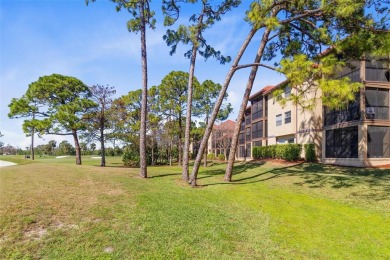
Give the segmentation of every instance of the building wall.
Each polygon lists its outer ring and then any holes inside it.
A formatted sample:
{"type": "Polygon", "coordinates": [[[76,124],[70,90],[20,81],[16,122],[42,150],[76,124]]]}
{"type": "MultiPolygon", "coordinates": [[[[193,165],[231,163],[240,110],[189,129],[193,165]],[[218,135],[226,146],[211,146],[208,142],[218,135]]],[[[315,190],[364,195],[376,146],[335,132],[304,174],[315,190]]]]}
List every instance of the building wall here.
{"type": "MultiPolygon", "coordinates": [[[[390,85],[389,78],[390,68],[384,67],[390,64],[384,65],[379,63],[381,67],[376,70],[375,63],[370,62],[368,66],[365,61],[360,62],[352,62],[353,68],[344,67],[337,77],[346,76],[350,77],[352,82],[363,82],[366,86],[360,90],[360,102],[356,103],[357,112],[348,109],[348,117],[347,121],[337,122],[332,121],[331,125],[324,125],[324,108],[321,99],[321,91],[307,93],[306,99],[316,98],[314,109],[304,109],[294,105],[289,101],[283,106],[277,101],[272,92],[268,93],[263,93],[259,92],[254,95],[256,99],[260,95],[267,96],[267,115],[264,108],[264,114],[262,118],[251,120],[250,125],[246,124],[241,133],[244,133],[245,140],[242,144],[238,144],[237,155],[238,159],[243,159],[242,152],[244,148],[250,148],[250,153],[255,142],[264,146],[273,144],[293,142],[300,144],[314,143],[316,147],[316,152],[317,156],[321,162],[325,163],[359,167],[370,166],[376,166],[386,164],[390,164],[390,158],[368,158],[369,149],[374,149],[373,144],[368,132],[371,127],[375,126],[383,128],[388,131],[384,137],[383,145],[387,152],[383,152],[383,157],[390,157],[390,109],[388,104],[388,109],[389,117],[385,119],[367,119],[366,114],[367,110],[366,105],[367,99],[366,94],[367,88],[371,88],[386,89],[390,91],[390,85]],[[350,141],[340,140],[333,145],[338,147],[338,153],[333,153],[343,156],[347,156],[342,150],[350,151],[350,158],[329,158],[326,156],[327,150],[327,137],[326,133],[330,130],[339,131],[339,134],[344,137],[345,132],[350,141]],[[246,138],[245,129],[250,128],[252,133],[252,128],[255,122],[262,122],[263,126],[263,138],[246,138]],[[290,116],[291,121],[286,123],[286,112],[291,112],[290,116]],[[277,115],[281,115],[281,123],[277,126],[277,115]],[[360,110],[360,114],[358,118],[350,117],[350,115],[358,115],[360,110]],[[347,129],[352,127],[352,131],[347,129]]],[[[337,114],[337,121],[338,121],[341,114],[337,114]]],[[[388,102],[390,105],[390,93],[388,102]]],[[[371,132],[371,139],[375,138],[373,136],[371,132]]],[[[387,109],[381,107],[377,109],[387,109]]],[[[382,146],[381,140],[379,145],[382,146]]]]}
{"type": "Polygon", "coordinates": [[[268,145],[271,145],[279,143],[287,143],[289,139],[293,138],[296,143],[295,136],[297,123],[295,119],[296,119],[297,111],[296,107],[290,102],[288,102],[283,106],[275,99],[277,99],[272,92],[268,96],[268,145]],[[291,122],[287,123],[285,122],[286,118],[286,112],[291,112],[291,122]],[[281,115],[281,124],[277,126],[277,115],[281,115]]]}
{"type": "MultiPolygon", "coordinates": [[[[352,72],[347,69],[343,70],[344,76],[350,76],[352,81],[360,81],[364,83],[364,87],[360,90],[360,117],[358,120],[333,124],[335,125],[324,126],[322,133],[324,137],[322,141],[323,146],[322,153],[322,162],[327,163],[348,166],[360,167],[373,166],[377,166],[386,164],[390,164],[390,158],[380,158],[380,155],[376,158],[370,158],[369,153],[369,148],[373,149],[374,147],[385,154],[385,150],[388,152],[382,157],[389,157],[388,149],[390,149],[390,134],[383,136],[383,144],[377,145],[372,143],[372,138],[382,136],[380,133],[370,133],[374,136],[370,138],[368,131],[370,127],[390,127],[390,112],[388,107],[380,107],[379,110],[375,110],[375,113],[380,112],[380,110],[387,109],[387,119],[368,118],[368,111],[366,107],[368,88],[376,88],[380,90],[390,90],[390,84],[389,79],[385,77],[385,74],[390,72],[389,68],[385,68],[381,67],[377,70],[374,63],[363,61],[359,63],[355,62],[354,64],[357,69],[353,69],[352,72]],[[328,158],[326,152],[327,147],[326,140],[326,132],[330,129],[337,129],[341,130],[353,126],[357,126],[358,130],[358,139],[357,143],[358,155],[354,158],[328,158]]],[[[379,95],[383,103],[384,94],[379,95]]],[[[387,93],[387,99],[390,99],[390,95],[387,93]]],[[[387,104],[389,104],[390,100],[387,100],[387,104]]],[[[373,107],[370,107],[370,111],[372,111],[373,107]]],[[[380,62],[379,66],[383,66],[380,62]]]]}
{"type": "MultiPolygon", "coordinates": [[[[297,106],[296,118],[297,132],[297,143],[302,145],[310,143],[314,143],[316,150],[316,154],[318,158],[322,158],[322,137],[323,119],[323,115],[322,111],[323,109],[321,97],[321,90],[313,90],[307,93],[306,99],[311,99],[315,100],[315,106],[311,109],[305,109],[297,106]]],[[[304,155],[304,150],[302,153],[302,158],[304,155]]]]}

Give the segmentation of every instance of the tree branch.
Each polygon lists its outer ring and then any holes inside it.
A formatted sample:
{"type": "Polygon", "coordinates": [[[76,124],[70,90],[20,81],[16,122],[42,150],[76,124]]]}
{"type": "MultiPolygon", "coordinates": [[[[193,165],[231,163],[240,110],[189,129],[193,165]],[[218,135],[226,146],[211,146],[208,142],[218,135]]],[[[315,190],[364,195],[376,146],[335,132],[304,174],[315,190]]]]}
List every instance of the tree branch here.
{"type": "Polygon", "coordinates": [[[254,66],[267,68],[275,71],[277,70],[277,68],[267,65],[260,63],[251,63],[253,64],[249,64],[239,65],[235,67],[235,70],[237,70],[249,67],[254,67],[254,66]]]}

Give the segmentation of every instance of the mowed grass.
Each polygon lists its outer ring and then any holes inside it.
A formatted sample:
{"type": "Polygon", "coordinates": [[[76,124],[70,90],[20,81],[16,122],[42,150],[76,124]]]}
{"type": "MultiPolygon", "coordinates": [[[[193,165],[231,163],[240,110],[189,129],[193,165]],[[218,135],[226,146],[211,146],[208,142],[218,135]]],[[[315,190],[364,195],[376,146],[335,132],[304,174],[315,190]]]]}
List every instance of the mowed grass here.
{"type": "Polygon", "coordinates": [[[225,166],[222,162],[203,169],[199,176],[199,188],[191,188],[181,181],[181,170],[178,166],[149,167],[149,179],[138,178],[138,169],[122,168],[120,158],[107,157],[109,167],[99,167],[100,160],[83,157],[83,166],[76,166],[73,156],[61,159],[49,158],[38,158],[35,162],[0,168],[0,259],[39,259],[185,259],[189,258],[212,259],[390,259],[390,170],[345,168],[315,164],[282,164],[274,162],[236,163],[233,183],[222,182],[225,166]]]}

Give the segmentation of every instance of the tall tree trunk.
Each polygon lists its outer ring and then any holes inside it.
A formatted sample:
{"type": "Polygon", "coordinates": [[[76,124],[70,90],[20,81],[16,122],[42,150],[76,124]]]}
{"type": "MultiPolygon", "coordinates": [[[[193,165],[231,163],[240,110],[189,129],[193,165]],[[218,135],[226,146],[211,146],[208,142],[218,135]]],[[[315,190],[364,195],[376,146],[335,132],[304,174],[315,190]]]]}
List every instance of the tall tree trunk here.
{"type": "Polygon", "coordinates": [[[211,133],[215,121],[218,113],[221,106],[230,82],[236,70],[238,64],[248,45],[253,37],[257,31],[257,29],[253,28],[252,29],[246,38],[239,51],[227,75],[224,83],[221,89],[219,96],[212,113],[208,124],[205,130],[205,133],[202,139],[196,159],[194,165],[190,179],[189,183],[190,182],[192,186],[196,186],[197,175],[199,170],[200,165],[205,148],[211,133]]]}
{"type": "Polygon", "coordinates": [[[183,155],[182,179],[183,180],[187,182],[189,178],[189,148],[190,144],[191,116],[192,107],[193,85],[193,81],[195,66],[197,50],[196,44],[194,44],[192,50],[190,66],[189,78],[188,85],[187,108],[186,116],[185,137],[185,141],[183,155]]]}
{"type": "MultiPolygon", "coordinates": [[[[36,159],[34,157],[34,139],[35,131],[35,127],[32,127],[31,142],[30,152],[31,154],[31,160],[32,160],[36,159]]],[[[34,117],[33,118],[34,120],[34,117]]]]}
{"type": "MultiPolygon", "coordinates": [[[[245,91],[240,109],[235,126],[235,127],[231,144],[229,156],[228,165],[225,173],[224,180],[230,182],[231,180],[233,169],[235,159],[235,155],[237,147],[239,134],[241,126],[242,120],[244,119],[244,115],[245,111],[249,98],[257,72],[259,66],[253,66],[251,70],[245,91]]],[[[269,37],[271,30],[267,28],[264,33],[254,61],[255,64],[260,62],[269,37]]],[[[245,153],[245,159],[246,157],[246,151],[245,153]]]]}
{"type": "Polygon", "coordinates": [[[142,68],[142,78],[143,82],[142,91],[141,117],[140,136],[140,178],[147,178],[147,173],[146,150],[146,129],[147,107],[147,63],[146,40],[146,35],[144,5],[144,1],[141,1],[139,5],[140,24],[141,38],[141,46],[142,68]]]}
{"type": "Polygon", "coordinates": [[[72,129],[72,134],[74,139],[76,155],[76,165],[80,165],[82,164],[81,159],[81,149],[79,143],[77,134],[77,130],[76,129],[72,129]]]}
{"type": "Polygon", "coordinates": [[[101,153],[101,167],[105,167],[106,162],[105,159],[105,146],[104,133],[105,125],[104,118],[105,106],[103,101],[102,108],[100,122],[100,135],[101,153]]]}
{"type": "Polygon", "coordinates": [[[185,138],[184,151],[183,158],[182,179],[187,182],[189,178],[189,151],[190,141],[191,119],[192,102],[193,90],[193,80],[195,68],[196,59],[198,42],[197,41],[200,35],[201,26],[203,22],[203,13],[205,12],[204,5],[203,8],[202,13],[199,17],[197,27],[196,37],[193,43],[192,51],[191,56],[189,74],[188,86],[187,107],[186,119],[185,138]]]}

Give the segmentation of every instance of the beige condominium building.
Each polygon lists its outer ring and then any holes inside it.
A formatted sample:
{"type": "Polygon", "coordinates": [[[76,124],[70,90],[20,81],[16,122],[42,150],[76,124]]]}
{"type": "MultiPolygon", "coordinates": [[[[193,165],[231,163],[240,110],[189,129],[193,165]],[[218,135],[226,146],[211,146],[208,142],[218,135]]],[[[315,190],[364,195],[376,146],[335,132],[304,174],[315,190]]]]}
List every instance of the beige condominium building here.
{"type": "Polygon", "coordinates": [[[352,82],[362,82],[364,86],[356,96],[356,99],[343,108],[330,110],[321,104],[321,92],[307,92],[307,98],[317,97],[315,107],[311,110],[302,108],[289,102],[284,105],[279,103],[273,91],[283,86],[284,91],[283,96],[291,95],[291,88],[285,87],[288,82],[283,82],[275,86],[267,86],[250,97],[250,105],[246,108],[245,118],[241,125],[238,147],[237,159],[251,159],[252,147],[276,144],[296,143],[301,144],[314,143],[316,147],[316,153],[319,160],[324,163],[363,167],[390,164],[390,112],[389,108],[390,100],[390,74],[389,63],[390,57],[379,59],[372,59],[368,57],[345,68],[338,76],[342,77],[349,77],[352,82]]]}

